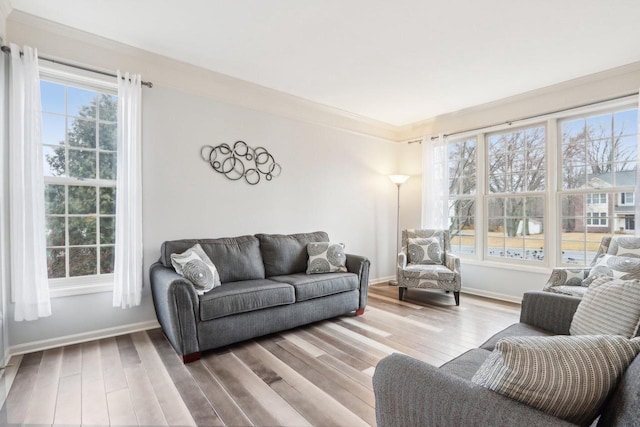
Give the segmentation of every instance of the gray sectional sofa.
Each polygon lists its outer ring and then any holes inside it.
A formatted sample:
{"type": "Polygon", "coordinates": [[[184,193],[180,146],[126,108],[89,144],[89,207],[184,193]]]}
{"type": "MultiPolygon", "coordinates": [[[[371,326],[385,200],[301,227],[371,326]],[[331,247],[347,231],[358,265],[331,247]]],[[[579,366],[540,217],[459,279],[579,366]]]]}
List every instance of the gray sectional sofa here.
{"type": "Polygon", "coordinates": [[[201,351],[212,349],[252,338],[352,312],[362,315],[367,302],[369,262],[365,257],[346,254],[346,273],[307,274],[307,244],[311,242],[329,242],[328,234],[324,232],[286,235],[265,234],[215,239],[188,239],[167,241],[162,244],[160,260],[150,267],[150,283],[157,317],[164,333],[185,363],[199,359],[201,351]],[[203,295],[198,295],[192,283],[175,272],[171,263],[170,254],[183,252],[198,242],[217,268],[222,284],[203,295]]]}
{"type": "MultiPolygon", "coordinates": [[[[380,361],[375,370],[373,381],[375,395],[377,423],[379,427],[400,426],[437,426],[441,427],[476,426],[568,426],[572,424],[504,396],[471,382],[473,376],[494,348],[500,338],[511,336],[535,336],[568,335],[573,316],[582,298],[546,292],[537,291],[524,293],[520,321],[493,336],[478,348],[469,351],[438,368],[404,355],[394,354],[380,361]]],[[[599,427],[640,425],[640,356],[638,356],[627,369],[621,381],[600,411],[600,418],[594,422],[599,427]]]]}

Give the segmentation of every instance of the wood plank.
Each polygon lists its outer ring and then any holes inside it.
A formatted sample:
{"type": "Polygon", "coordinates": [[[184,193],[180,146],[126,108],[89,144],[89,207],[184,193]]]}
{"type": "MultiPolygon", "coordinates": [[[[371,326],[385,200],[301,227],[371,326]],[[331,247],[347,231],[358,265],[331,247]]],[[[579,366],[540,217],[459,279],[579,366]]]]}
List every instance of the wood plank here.
{"type": "Polygon", "coordinates": [[[127,388],[127,384],[117,344],[115,337],[99,340],[101,362],[103,370],[103,375],[105,388],[105,392],[108,393],[126,388],[127,388]]]}
{"type": "Polygon", "coordinates": [[[91,341],[82,345],[82,371],[81,375],[82,383],[82,424],[87,425],[109,425],[109,419],[106,395],[98,341],[91,341]]]}
{"type": "Polygon", "coordinates": [[[124,368],[125,374],[129,387],[130,397],[139,425],[144,426],[164,426],[168,425],[147,374],[143,366],[139,365],[124,368]]]}
{"type": "MultiPolygon", "coordinates": [[[[16,376],[23,357],[23,355],[18,355],[16,356],[12,356],[6,366],[4,372],[0,376],[0,409],[4,406],[7,396],[8,397],[11,387],[16,376]]],[[[4,420],[0,420],[0,424],[4,420]]]]}
{"type": "Polygon", "coordinates": [[[82,367],[81,360],[82,362],[82,352],[80,343],[64,347],[62,364],[60,374],[61,377],[72,375],[80,374],[82,367]]]}
{"type": "Polygon", "coordinates": [[[332,345],[326,341],[317,337],[306,330],[300,330],[299,335],[304,339],[312,343],[323,350],[328,354],[333,356],[356,369],[361,370],[365,369],[371,365],[332,345]]]}
{"type": "Polygon", "coordinates": [[[161,360],[192,416],[197,425],[217,426],[223,423],[200,388],[162,333],[160,329],[146,331],[160,357],[161,360]]]}
{"type": "Polygon", "coordinates": [[[283,333],[279,334],[281,336],[293,344],[297,346],[308,353],[313,357],[318,357],[322,355],[326,354],[325,351],[319,348],[313,344],[308,341],[304,339],[299,335],[299,331],[283,333]]]}
{"type": "MultiPolygon", "coordinates": [[[[369,425],[344,405],[344,402],[336,399],[317,385],[298,372],[288,364],[269,351],[263,345],[270,341],[266,339],[251,347],[251,353],[276,372],[285,382],[298,391],[299,395],[307,397],[307,402],[313,414],[306,413],[305,417],[310,420],[320,420],[329,419],[330,422],[318,421],[320,422],[312,421],[316,425],[368,426],[369,425]]],[[[298,407],[302,413],[304,408],[298,407]]],[[[276,380],[274,384],[279,383],[276,380]]]]}
{"type": "MultiPolygon", "coordinates": [[[[221,375],[217,375],[226,389],[237,384],[241,384],[260,405],[275,416],[277,425],[288,426],[310,426],[311,424],[293,408],[279,395],[250,370],[251,369],[232,353],[227,353],[221,355],[214,360],[207,359],[204,363],[210,369],[216,369],[216,374],[220,371],[224,371],[226,378],[221,375]],[[231,384],[227,383],[226,380],[232,380],[231,384]]],[[[266,425],[260,422],[257,422],[258,425],[266,425]]],[[[247,414],[252,420],[253,418],[251,414],[247,414]]]]}
{"type": "Polygon", "coordinates": [[[389,354],[372,348],[365,348],[362,343],[349,337],[339,334],[335,331],[328,329],[325,330],[316,325],[307,328],[307,332],[324,341],[334,346],[347,354],[349,354],[367,364],[374,367],[380,360],[389,354]]]}
{"type": "Polygon", "coordinates": [[[33,425],[42,424],[54,424],[54,419],[59,377],[62,361],[63,348],[49,349],[44,352],[27,411],[24,419],[24,423],[33,425]]]}
{"type": "Polygon", "coordinates": [[[28,406],[36,380],[43,354],[43,351],[24,355],[9,394],[0,413],[0,420],[5,420],[9,424],[22,424],[25,417],[28,406]]]}
{"type": "Polygon", "coordinates": [[[138,426],[137,418],[131,400],[129,390],[126,388],[122,388],[111,392],[107,394],[107,401],[110,421],[110,425],[125,426],[138,426]]]}
{"type": "Polygon", "coordinates": [[[82,421],[81,392],[81,373],[67,375],[60,378],[58,389],[55,413],[54,424],[71,425],[80,425],[82,421]]]}
{"type": "Polygon", "coordinates": [[[145,332],[139,332],[132,335],[132,339],[154,391],[168,425],[192,426],[196,425],[173,382],[151,342],[148,336],[145,332]]]}
{"type": "MultiPolygon", "coordinates": [[[[375,415],[372,404],[365,402],[353,394],[350,389],[344,388],[342,384],[336,383],[337,378],[335,376],[329,377],[313,368],[308,362],[316,359],[308,358],[302,360],[294,355],[287,349],[282,347],[289,343],[277,343],[272,340],[259,341],[261,345],[285,363],[293,368],[298,374],[303,376],[338,401],[339,401],[365,422],[371,425],[375,424],[375,415]]],[[[343,383],[342,378],[338,382],[343,383]]],[[[357,387],[361,387],[358,383],[357,387]]]]}
{"type": "Polygon", "coordinates": [[[350,324],[366,330],[382,337],[388,337],[392,334],[388,332],[370,325],[364,321],[365,316],[359,316],[358,318],[348,317],[342,317],[338,318],[341,322],[350,324]]]}
{"type": "Polygon", "coordinates": [[[215,410],[221,421],[218,425],[239,426],[253,425],[250,420],[235,401],[220,384],[218,380],[213,375],[205,366],[202,360],[187,364],[187,368],[212,406],[215,410]]]}
{"type": "Polygon", "coordinates": [[[116,340],[121,360],[122,367],[127,368],[134,367],[141,364],[139,356],[135,347],[132,339],[130,335],[123,335],[116,337],[116,340]]]}

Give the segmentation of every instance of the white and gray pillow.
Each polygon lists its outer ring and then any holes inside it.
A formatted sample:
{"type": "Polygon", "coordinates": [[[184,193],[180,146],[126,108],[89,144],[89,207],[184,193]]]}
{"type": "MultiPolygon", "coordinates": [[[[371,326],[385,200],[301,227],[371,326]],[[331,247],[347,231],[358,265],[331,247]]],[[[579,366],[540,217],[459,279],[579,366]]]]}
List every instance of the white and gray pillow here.
{"type": "Polygon", "coordinates": [[[594,266],[590,269],[589,274],[583,281],[583,285],[589,286],[596,277],[602,276],[606,276],[614,278],[629,279],[640,279],[640,258],[610,255],[607,254],[600,257],[594,266]]]}
{"type": "Polygon", "coordinates": [[[172,265],[177,273],[186,278],[192,282],[198,294],[202,295],[214,288],[221,285],[219,274],[215,266],[198,243],[181,254],[174,253],[170,255],[172,265]]]}
{"type": "Polygon", "coordinates": [[[596,336],[509,337],[501,339],[494,350],[472,378],[473,382],[520,402],[555,416],[577,424],[587,426],[596,418],[600,408],[627,368],[640,351],[640,338],[629,339],[619,336],[602,335],[596,336]]]}
{"type": "Polygon", "coordinates": [[[619,335],[630,338],[636,335],[640,319],[640,281],[617,279],[607,276],[601,276],[594,279],[588,288],[574,315],[570,328],[570,335],[598,335],[602,334],[619,335]]]}
{"type": "Polygon", "coordinates": [[[316,274],[336,272],[346,272],[346,257],[343,245],[338,243],[322,242],[312,242],[307,244],[307,251],[309,256],[306,274],[316,274]]]}
{"type": "Polygon", "coordinates": [[[439,265],[443,264],[443,255],[440,240],[436,237],[432,237],[428,238],[408,238],[408,250],[409,262],[415,264],[435,264],[439,265]]]}
{"type": "Polygon", "coordinates": [[[610,242],[607,252],[607,254],[621,256],[636,258],[640,258],[640,238],[636,237],[613,237],[610,242]]]}

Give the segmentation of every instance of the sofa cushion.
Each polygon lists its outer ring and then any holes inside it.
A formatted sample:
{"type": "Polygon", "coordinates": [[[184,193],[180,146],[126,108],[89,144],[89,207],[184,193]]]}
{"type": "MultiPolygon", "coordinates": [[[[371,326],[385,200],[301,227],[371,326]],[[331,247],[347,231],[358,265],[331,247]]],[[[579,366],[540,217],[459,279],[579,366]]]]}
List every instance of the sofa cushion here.
{"type": "Polygon", "coordinates": [[[455,273],[443,265],[408,264],[402,271],[403,276],[406,278],[412,278],[430,280],[454,280],[455,276],[455,273]]]}
{"type": "Polygon", "coordinates": [[[255,237],[259,240],[260,244],[259,248],[262,255],[266,277],[278,276],[297,273],[305,272],[307,267],[307,244],[311,242],[328,242],[329,238],[326,232],[315,232],[311,233],[305,233],[288,235],[268,234],[257,234],[255,237]]]}
{"type": "Polygon", "coordinates": [[[599,277],[592,282],[577,309],[570,326],[570,335],[600,335],[604,334],[621,335],[629,338],[635,335],[640,321],[640,280],[630,280],[614,279],[610,277],[599,277]]]}
{"type": "Polygon", "coordinates": [[[617,383],[640,350],[640,338],[630,340],[620,336],[600,335],[594,336],[513,337],[505,338],[499,341],[495,349],[473,377],[472,381],[489,389],[555,416],[580,425],[588,425],[593,421],[610,392],[614,390],[617,383]]]}
{"type": "Polygon", "coordinates": [[[170,256],[174,253],[181,253],[198,243],[217,268],[222,283],[265,278],[265,272],[258,239],[253,236],[241,236],[233,238],[205,239],[186,239],[163,242],[161,249],[161,261],[165,267],[172,267],[170,256]]]}
{"type": "Polygon", "coordinates": [[[219,287],[215,288],[204,295],[200,296],[200,316],[203,321],[214,319],[230,315],[276,306],[294,303],[295,299],[294,289],[290,284],[264,279],[253,280],[224,283],[219,287]]]}
{"type": "Polygon", "coordinates": [[[526,323],[516,323],[495,334],[479,347],[490,351],[494,349],[498,341],[503,338],[508,337],[531,336],[551,336],[556,334],[526,323]]]}
{"type": "Polygon", "coordinates": [[[304,273],[298,273],[296,274],[270,277],[271,280],[289,284],[295,288],[296,301],[302,301],[357,289],[359,284],[357,275],[352,273],[328,273],[320,275],[308,275],[304,273]]]}
{"type": "Polygon", "coordinates": [[[479,348],[472,349],[464,353],[458,357],[446,363],[440,367],[443,371],[451,373],[459,377],[469,380],[471,380],[474,375],[491,353],[491,351],[479,348]]]}

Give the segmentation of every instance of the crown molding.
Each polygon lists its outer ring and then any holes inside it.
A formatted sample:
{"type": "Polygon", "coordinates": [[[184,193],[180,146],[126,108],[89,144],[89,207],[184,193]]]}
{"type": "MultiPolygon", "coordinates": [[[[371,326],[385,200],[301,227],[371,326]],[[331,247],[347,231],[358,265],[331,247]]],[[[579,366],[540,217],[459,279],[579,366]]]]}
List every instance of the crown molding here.
{"type": "Polygon", "coordinates": [[[487,126],[497,122],[512,120],[516,120],[522,117],[543,114],[549,111],[571,109],[577,106],[635,92],[640,88],[640,61],[573,79],[520,94],[445,114],[398,127],[398,138],[402,141],[414,140],[428,134],[447,133],[461,131],[465,129],[487,126]]]}
{"type": "Polygon", "coordinates": [[[11,4],[9,0],[0,0],[0,41],[4,41],[6,38],[6,24],[7,20],[13,9],[11,4]]]}
{"type": "Polygon", "coordinates": [[[398,127],[393,125],[328,106],[186,63],[140,49],[28,14],[14,9],[7,22],[7,35],[11,42],[35,46],[43,55],[83,65],[112,71],[119,69],[133,70],[158,87],[168,87],[231,104],[290,118],[308,123],[331,127],[353,133],[377,138],[389,142],[398,142],[398,127]]]}

